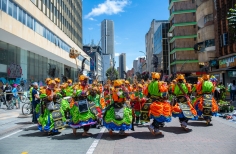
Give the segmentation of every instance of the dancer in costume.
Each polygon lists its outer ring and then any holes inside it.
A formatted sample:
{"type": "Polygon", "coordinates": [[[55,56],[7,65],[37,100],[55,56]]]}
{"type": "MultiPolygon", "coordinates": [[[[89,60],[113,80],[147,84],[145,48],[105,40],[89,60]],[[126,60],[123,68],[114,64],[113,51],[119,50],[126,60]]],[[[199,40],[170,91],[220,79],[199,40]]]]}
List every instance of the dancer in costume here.
{"type": "Polygon", "coordinates": [[[73,129],[73,134],[76,134],[76,129],[80,127],[83,127],[84,131],[82,135],[83,136],[89,136],[92,135],[88,133],[89,129],[90,129],[90,125],[93,125],[97,123],[96,120],[97,119],[95,114],[92,109],[91,111],[92,108],[95,104],[92,103],[87,101],[88,93],[88,85],[87,83],[88,79],[89,78],[83,75],[80,75],[79,79],[81,84],[78,88],[78,89],[76,88],[73,94],[73,98],[70,104],[71,108],[70,112],[71,118],[70,125],[73,129]]]}
{"type": "Polygon", "coordinates": [[[140,122],[140,114],[141,108],[146,101],[145,97],[144,99],[143,90],[143,86],[140,84],[138,84],[137,89],[136,91],[132,91],[134,92],[133,96],[133,100],[132,104],[133,103],[132,105],[134,110],[135,116],[135,123],[138,124],[143,124],[143,122],[140,122]]]}
{"type": "Polygon", "coordinates": [[[122,81],[118,80],[115,80],[114,83],[114,88],[115,88],[112,92],[112,98],[113,102],[112,103],[106,110],[103,120],[104,122],[104,126],[109,130],[109,134],[112,135],[113,133],[113,131],[119,131],[119,134],[122,135],[127,135],[124,130],[128,130],[132,128],[131,124],[132,122],[132,111],[129,106],[129,103],[125,102],[127,101],[124,95],[124,91],[122,90],[121,85],[123,84],[122,81]]]}
{"type": "Polygon", "coordinates": [[[58,130],[65,127],[65,124],[66,120],[64,114],[64,112],[60,104],[61,98],[60,90],[61,89],[55,88],[56,83],[54,80],[50,80],[48,83],[48,87],[45,89],[42,88],[40,91],[41,105],[41,109],[42,111],[39,118],[39,125],[38,127],[40,131],[51,133],[58,132],[58,130]]]}
{"type": "Polygon", "coordinates": [[[203,117],[205,120],[207,125],[209,125],[211,121],[211,116],[216,115],[218,111],[218,106],[212,94],[214,91],[214,87],[213,83],[209,80],[210,76],[208,74],[204,74],[200,83],[199,82],[196,88],[200,95],[199,96],[195,102],[194,101],[194,106],[197,111],[198,115],[199,116],[203,116],[203,117]]]}
{"type": "MultiPolygon", "coordinates": [[[[152,124],[148,127],[151,133],[154,135],[162,134],[162,132],[160,132],[159,127],[164,125],[164,122],[170,122],[171,120],[171,106],[169,102],[167,102],[168,98],[168,90],[167,83],[158,80],[161,78],[159,73],[152,72],[152,80],[148,87],[148,90],[150,98],[149,102],[150,104],[149,111],[148,115],[150,119],[154,119],[153,120],[152,124]]],[[[145,107],[146,103],[143,107],[144,109],[145,107]]]]}
{"type": "Polygon", "coordinates": [[[191,103],[191,101],[188,95],[191,91],[189,91],[187,84],[183,81],[185,81],[184,75],[180,74],[176,77],[177,82],[173,87],[172,91],[176,98],[175,104],[173,104],[172,111],[173,118],[174,117],[179,117],[180,124],[183,129],[188,130],[187,125],[188,120],[191,119],[197,119],[197,113],[195,109],[193,107],[191,103]]]}

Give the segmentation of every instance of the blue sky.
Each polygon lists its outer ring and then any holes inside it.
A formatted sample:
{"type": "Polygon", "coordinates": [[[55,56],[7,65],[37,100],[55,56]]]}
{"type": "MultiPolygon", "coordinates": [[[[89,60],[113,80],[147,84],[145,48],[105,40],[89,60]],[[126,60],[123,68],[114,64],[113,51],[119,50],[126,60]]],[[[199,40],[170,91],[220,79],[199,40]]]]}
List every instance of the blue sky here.
{"type": "MultiPolygon", "coordinates": [[[[126,53],[126,64],[129,70],[133,65],[133,60],[144,55],[141,51],[145,52],[145,35],[148,31],[150,27],[151,22],[153,19],[160,20],[167,20],[169,17],[168,4],[168,0],[83,0],[83,44],[89,44],[93,39],[96,46],[101,38],[100,23],[105,19],[114,20],[115,48],[114,46],[116,55],[119,55],[119,53],[126,53]]],[[[118,65],[118,56],[116,56],[116,68],[118,65]]]]}

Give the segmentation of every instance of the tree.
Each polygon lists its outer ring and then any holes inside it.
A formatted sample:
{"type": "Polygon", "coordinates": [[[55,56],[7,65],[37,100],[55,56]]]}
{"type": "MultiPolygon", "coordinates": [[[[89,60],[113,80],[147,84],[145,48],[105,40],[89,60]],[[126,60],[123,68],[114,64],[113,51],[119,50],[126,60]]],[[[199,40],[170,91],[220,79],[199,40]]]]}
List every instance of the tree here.
{"type": "Polygon", "coordinates": [[[115,68],[111,67],[106,71],[107,80],[108,79],[113,80],[118,79],[118,72],[115,68]]]}
{"type": "Polygon", "coordinates": [[[227,18],[229,22],[228,27],[229,25],[229,33],[230,31],[229,35],[230,34],[233,41],[236,41],[236,6],[235,4],[235,8],[233,8],[229,9],[228,16],[228,18],[227,18]]]}

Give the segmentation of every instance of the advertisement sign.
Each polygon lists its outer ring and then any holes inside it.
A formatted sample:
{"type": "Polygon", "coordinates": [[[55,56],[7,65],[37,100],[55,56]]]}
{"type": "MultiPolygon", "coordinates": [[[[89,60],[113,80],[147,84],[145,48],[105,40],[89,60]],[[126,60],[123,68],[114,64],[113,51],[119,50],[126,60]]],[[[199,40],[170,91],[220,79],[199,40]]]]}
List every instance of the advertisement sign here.
{"type": "Polygon", "coordinates": [[[10,64],[12,65],[8,65],[7,70],[8,78],[21,78],[22,72],[21,66],[16,64],[10,64]]]}
{"type": "Polygon", "coordinates": [[[235,67],[236,65],[236,55],[234,55],[234,56],[226,58],[219,60],[219,68],[220,68],[235,67]]]}
{"type": "Polygon", "coordinates": [[[236,71],[228,71],[228,76],[231,77],[236,77],[236,71]]]}

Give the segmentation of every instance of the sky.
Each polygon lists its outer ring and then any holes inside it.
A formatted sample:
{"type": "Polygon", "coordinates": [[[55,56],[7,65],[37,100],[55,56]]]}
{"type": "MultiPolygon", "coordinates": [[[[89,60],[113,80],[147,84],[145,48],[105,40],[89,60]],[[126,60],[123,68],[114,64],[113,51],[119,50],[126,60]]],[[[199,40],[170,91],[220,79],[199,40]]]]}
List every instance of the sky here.
{"type": "Polygon", "coordinates": [[[104,19],[113,20],[114,24],[114,48],[116,57],[115,59],[117,68],[119,65],[118,55],[121,53],[126,53],[126,67],[127,71],[133,67],[133,61],[139,57],[144,57],[145,54],[138,51],[146,52],[145,47],[145,36],[149,29],[153,19],[160,20],[168,20],[169,16],[168,5],[169,0],[82,0],[83,8],[82,14],[83,30],[83,44],[85,45],[89,44],[93,41],[96,46],[101,38],[101,31],[100,27],[101,23],[104,19]]]}

